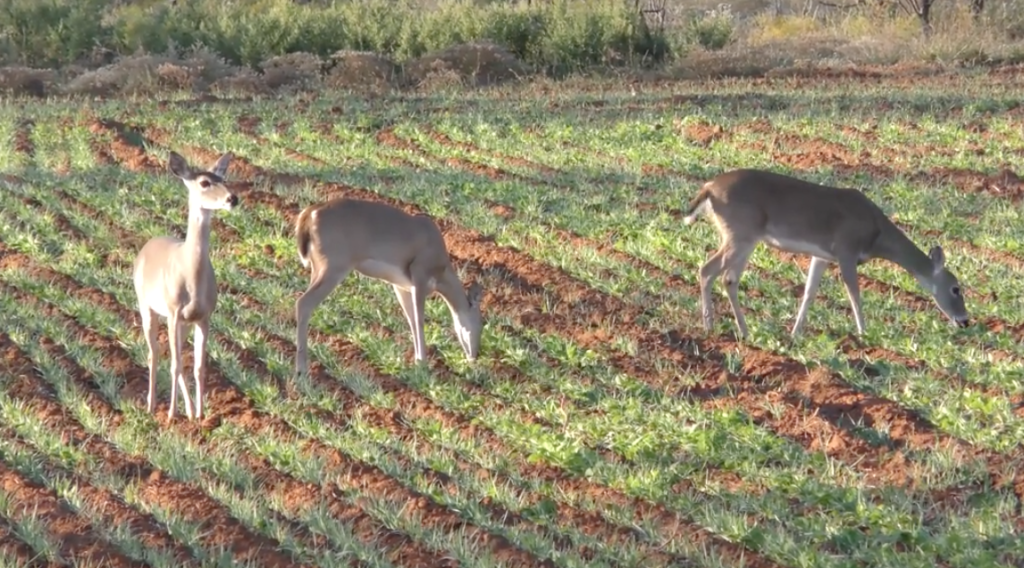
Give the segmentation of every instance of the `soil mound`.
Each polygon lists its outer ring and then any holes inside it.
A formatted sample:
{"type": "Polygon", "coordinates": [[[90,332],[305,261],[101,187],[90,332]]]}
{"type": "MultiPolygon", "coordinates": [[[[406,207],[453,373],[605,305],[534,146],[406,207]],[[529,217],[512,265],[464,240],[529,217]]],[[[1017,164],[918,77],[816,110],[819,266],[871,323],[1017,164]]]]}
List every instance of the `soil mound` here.
{"type": "Polygon", "coordinates": [[[384,56],[372,52],[362,51],[342,50],[333,54],[324,81],[328,87],[342,89],[362,89],[369,88],[385,90],[398,84],[401,73],[400,67],[392,60],[384,56]]]}
{"type": "Polygon", "coordinates": [[[39,97],[45,97],[53,87],[57,74],[51,69],[39,69],[22,66],[9,66],[0,68],[0,93],[7,93],[13,95],[29,95],[39,97]]]}
{"type": "Polygon", "coordinates": [[[526,66],[507,50],[499,45],[489,42],[471,42],[450,47],[442,50],[429,53],[405,63],[405,73],[407,82],[414,86],[450,81],[454,81],[481,86],[498,84],[519,79],[528,73],[526,66]]]}
{"type": "Polygon", "coordinates": [[[203,91],[209,84],[238,71],[214,53],[198,48],[182,57],[172,53],[161,55],[138,54],[121,57],[112,64],[81,73],[64,86],[64,93],[98,96],[113,96],[121,94],[157,94],[168,90],[203,91]]]}

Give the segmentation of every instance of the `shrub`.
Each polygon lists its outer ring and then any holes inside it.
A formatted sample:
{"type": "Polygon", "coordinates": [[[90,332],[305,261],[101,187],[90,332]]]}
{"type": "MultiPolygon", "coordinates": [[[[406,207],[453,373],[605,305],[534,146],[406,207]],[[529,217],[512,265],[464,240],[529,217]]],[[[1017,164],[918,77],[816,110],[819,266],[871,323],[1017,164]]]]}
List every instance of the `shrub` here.
{"type": "Polygon", "coordinates": [[[107,7],[106,0],[3,0],[0,6],[0,48],[6,59],[36,66],[66,64],[82,59],[91,54],[95,47],[110,44],[109,29],[97,15],[103,13],[107,7]]]}
{"type": "Polygon", "coordinates": [[[724,48],[733,38],[733,18],[729,5],[723,5],[716,9],[709,10],[691,20],[688,27],[689,34],[693,42],[708,50],[718,50],[724,48]]]}
{"type": "Polygon", "coordinates": [[[12,30],[0,37],[2,52],[6,59],[22,63],[60,65],[80,59],[98,47],[122,56],[141,53],[158,54],[171,50],[204,46],[232,64],[255,68],[268,59],[299,51],[325,59],[341,50],[370,51],[398,60],[410,60],[431,52],[475,41],[491,41],[505,48],[532,67],[562,74],[604,62],[612,52],[622,59],[643,58],[657,62],[669,55],[665,38],[647,29],[631,0],[552,0],[529,5],[519,2],[475,2],[471,0],[440,0],[434,10],[424,10],[423,0],[354,0],[300,4],[290,0],[178,0],[174,2],[136,2],[114,5],[104,0],[0,0],[0,29],[12,30]]]}

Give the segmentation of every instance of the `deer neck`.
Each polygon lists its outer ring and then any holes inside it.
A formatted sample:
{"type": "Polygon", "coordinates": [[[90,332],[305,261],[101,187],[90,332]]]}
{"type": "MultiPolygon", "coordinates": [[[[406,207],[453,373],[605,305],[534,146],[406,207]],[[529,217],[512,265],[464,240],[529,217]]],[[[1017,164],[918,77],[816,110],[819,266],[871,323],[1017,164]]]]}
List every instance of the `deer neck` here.
{"type": "Polygon", "coordinates": [[[468,313],[470,308],[468,300],[462,288],[461,282],[452,273],[448,273],[437,281],[435,289],[445,302],[449,309],[453,319],[457,322],[462,321],[464,314],[468,313]]]}
{"type": "Polygon", "coordinates": [[[876,256],[892,262],[900,266],[913,276],[922,287],[930,291],[934,291],[933,277],[934,273],[934,265],[932,259],[917,246],[906,234],[895,225],[890,223],[883,232],[876,248],[876,256]]]}
{"type": "Polygon", "coordinates": [[[186,236],[182,251],[184,263],[191,269],[189,274],[193,274],[198,278],[209,256],[212,212],[196,206],[190,206],[186,236]]]}

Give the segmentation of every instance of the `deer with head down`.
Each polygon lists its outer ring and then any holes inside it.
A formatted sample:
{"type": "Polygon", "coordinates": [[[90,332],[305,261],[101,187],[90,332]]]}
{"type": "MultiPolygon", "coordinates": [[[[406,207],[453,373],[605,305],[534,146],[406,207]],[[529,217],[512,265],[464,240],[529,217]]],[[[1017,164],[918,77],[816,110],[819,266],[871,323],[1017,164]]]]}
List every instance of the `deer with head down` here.
{"type": "Polygon", "coordinates": [[[857,270],[860,264],[875,258],[888,260],[907,270],[932,297],[943,314],[959,327],[968,327],[969,321],[962,289],[957,277],[946,267],[944,250],[936,244],[926,255],[861,190],[825,186],[771,172],[751,169],[740,169],[721,174],[705,184],[690,202],[683,223],[689,225],[705,212],[713,220],[720,235],[720,245],[699,270],[703,324],[707,332],[713,328],[711,288],[718,276],[724,272],[727,292],[740,337],[747,337],[747,328],[738,297],[739,279],[755,246],[762,241],[777,249],[812,256],[802,299],[791,334],[796,337],[801,331],[827,263],[837,263],[851,305],[858,334],[864,334],[865,325],[861,307],[857,270]]]}
{"type": "Polygon", "coordinates": [[[303,266],[310,269],[310,285],[296,302],[297,337],[295,366],[297,376],[308,371],[307,341],[309,320],[314,309],[353,271],[391,284],[412,333],[415,362],[426,359],[426,346],[423,329],[425,300],[435,290],[448,305],[452,317],[455,334],[467,359],[474,360],[478,356],[483,323],[480,308],[482,289],[478,283],[472,284],[466,292],[450,260],[442,234],[432,219],[425,215],[411,215],[387,204],[344,198],[307,207],[298,215],[295,228],[299,256],[303,266]]]}

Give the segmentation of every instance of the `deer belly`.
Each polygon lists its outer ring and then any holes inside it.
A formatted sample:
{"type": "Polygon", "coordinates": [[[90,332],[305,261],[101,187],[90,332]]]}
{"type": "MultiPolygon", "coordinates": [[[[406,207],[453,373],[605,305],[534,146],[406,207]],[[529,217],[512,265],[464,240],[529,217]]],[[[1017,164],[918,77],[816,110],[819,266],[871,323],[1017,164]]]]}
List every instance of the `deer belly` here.
{"type": "Polygon", "coordinates": [[[766,236],[764,239],[766,243],[775,248],[792,253],[809,255],[829,260],[835,260],[834,255],[829,251],[817,244],[803,240],[782,238],[775,236],[766,236]]]}
{"type": "Polygon", "coordinates": [[[153,291],[147,294],[145,302],[150,311],[162,317],[167,318],[171,313],[161,289],[160,291],[153,291]]]}
{"type": "Polygon", "coordinates": [[[411,288],[413,284],[405,268],[384,262],[373,260],[365,260],[358,264],[355,269],[362,274],[369,277],[381,280],[405,289],[411,288]]]}

